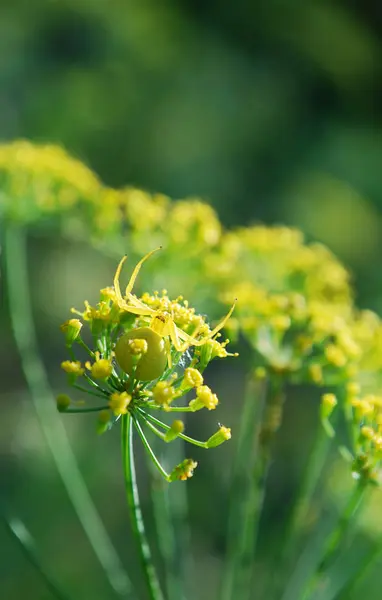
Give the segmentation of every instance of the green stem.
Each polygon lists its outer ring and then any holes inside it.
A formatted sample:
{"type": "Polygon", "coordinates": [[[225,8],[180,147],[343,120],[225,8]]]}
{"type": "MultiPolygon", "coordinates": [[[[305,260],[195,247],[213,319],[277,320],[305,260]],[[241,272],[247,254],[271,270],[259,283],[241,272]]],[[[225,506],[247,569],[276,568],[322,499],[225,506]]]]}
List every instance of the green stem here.
{"type": "Polygon", "coordinates": [[[151,460],[160,473],[166,480],[166,481],[170,481],[170,477],[168,473],[164,469],[156,456],[149,443],[143,431],[137,418],[133,417],[134,424],[142,441],[145,448],[146,449],[151,460]]]}
{"type": "Polygon", "coordinates": [[[9,532],[18,544],[29,563],[36,569],[52,596],[58,600],[68,600],[68,596],[62,591],[59,588],[45,568],[44,568],[36,551],[32,538],[21,521],[14,519],[7,519],[4,515],[3,517],[4,523],[9,532]]]}
{"type": "MultiPolygon", "coordinates": [[[[150,460],[151,474],[150,482],[152,503],[154,512],[157,542],[164,565],[166,596],[167,600],[184,600],[185,573],[189,571],[189,561],[184,560],[189,544],[184,543],[183,519],[187,520],[187,506],[182,503],[179,507],[179,493],[183,499],[186,487],[180,482],[175,482],[170,485],[161,477],[150,460]]],[[[170,446],[170,453],[181,453],[175,444],[170,446]]],[[[176,456],[175,464],[181,463],[181,456],[176,456]]],[[[172,462],[175,457],[171,456],[172,462]]]]}
{"type": "Polygon", "coordinates": [[[80,413],[97,412],[102,410],[106,410],[110,407],[108,405],[104,405],[104,406],[91,407],[83,408],[67,408],[63,410],[59,412],[66,413],[80,413]]]}
{"type": "Polygon", "coordinates": [[[149,594],[151,600],[164,600],[160,587],[147,539],[143,520],[136,477],[133,443],[133,418],[129,413],[122,416],[121,435],[122,455],[125,486],[127,501],[130,513],[130,517],[133,530],[135,536],[149,594]]]}
{"type": "Polygon", "coordinates": [[[6,276],[8,292],[10,317],[16,344],[20,357],[22,367],[39,423],[58,472],[87,537],[112,587],[119,594],[128,596],[131,591],[130,581],[111,542],[82,477],[60,416],[57,410],[44,367],[39,355],[31,308],[31,301],[28,281],[26,240],[23,231],[18,228],[9,226],[5,231],[4,239],[6,276]]]}
{"type": "Polygon", "coordinates": [[[364,498],[366,489],[366,481],[360,480],[354,488],[349,500],[342,513],[334,530],[330,534],[324,544],[321,557],[313,575],[306,584],[302,598],[308,599],[314,591],[322,575],[333,563],[338,555],[341,544],[345,541],[354,522],[355,517],[358,512],[364,498]]]}
{"type": "Polygon", "coordinates": [[[87,394],[89,394],[98,398],[102,398],[105,399],[105,395],[100,393],[93,392],[93,391],[83,387],[77,384],[73,384],[72,387],[87,394]]]}
{"type": "MultiPolygon", "coordinates": [[[[246,531],[249,524],[248,513],[249,509],[248,502],[252,500],[253,482],[255,464],[259,464],[259,445],[261,421],[264,410],[265,400],[266,380],[255,381],[252,377],[248,381],[244,401],[231,482],[231,494],[228,518],[226,562],[223,571],[223,578],[221,583],[220,596],[221,600],[230,600],[237,595],[237,585],[239,574],[242,568],[243,553],[248,545],[248,534],[253,535],[252,531],[246,531]]],[[[245,569],[249,568],[253,565],[245,565],[245,569]]],[[[249,589],[243,595],[249,594],[249,589]]],[[[260,499],[258,497],[258,509],[260,499]]]]}
{"type": "Polygon", "coordinates": [[[308,463],[305,469],[301,484],[298,489],[289,518],[288,518],[280,547],[275,550],[273,561],[273,568],[270,569],[267,584],[267,594],[269,598],[280,597],[282,593],[279,587],[284,586],[285,580],[285,573],[295,561],[296,557],[296,552],[300,538],[306,524],[307,515],[310,508],[314,492],[317,486],[327,457],[331,442],[320,422],[318,428],[313,447],[309,455],[308,463]]]}
{"type": "Polygon", "coordinates": [[[156,405],[156,404],[149,402],[148,402],[144,404],[149,408],[151,408],[157,410],[161,410],[167,412],[196,412],[195,410],[190,408],[189,406],[183,407],[172,406],[164,408],[164,407],[156,405]]]}
{"type": "Polygon", "coordinates": [[[346,536],[350,528],[354,523],[354,518],[358,511],[362,503],[366,489],[366,485],[364,481],[359,481],[354,489],[334,531],[330,535],[325,545],[324,554],[318,566],[318,573],[322,573],[329,567],[336,555],[339,546],[346,536]]]}
{"type": "Polygon", "coordinates": [[[358,569],[354,570],[349,578],[346,579],[340,587],[336,590],[336,594],[333,596],[333,600],[347,600],[353,595],[352,593],[358,584],[362,581],[369,571],[382,555],[382,544],[377,544],[377,546],[372,548],[366,555],[361,562],[358,569]]]}
{"type": "MultiPolygon", "coordinates": [[[[138,410],[143,419],[156,435],[165,441],[165,435],[163,434],[154,427],[152,427],[151,423],[156,424],[166,431],[168,431],[172,428],[158,419],[157,419],[148,413],[139,408],[136,410],[138,410]]],[[[185,434],[179,433],[177,437],[194,445],[208,450],[207,442],[203,442],[190,437],[185,434]]]]}
{"type": "Polygon", "coordinates": [[[285,542],[282,551],[282,558],[289,558],[298,541],[301,531],[304,527],[314,492],[319,481],[322,470],[330,448],[331,440],[327,435],[320,422],[318,424],[318,429],[313,447],[309,455],[308,463],[291,512],[284,537],[285,542]]]}

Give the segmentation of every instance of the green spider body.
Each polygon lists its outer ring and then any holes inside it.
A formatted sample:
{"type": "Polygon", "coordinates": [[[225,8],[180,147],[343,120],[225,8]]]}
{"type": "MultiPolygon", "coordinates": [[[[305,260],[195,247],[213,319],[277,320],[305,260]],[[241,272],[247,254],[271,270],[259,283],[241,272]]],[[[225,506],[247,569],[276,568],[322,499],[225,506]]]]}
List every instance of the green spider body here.
{"type": "Polygon", "coordinates": [[[130,375],[134,374],[135,378],[144,381],[150,381],[160,377],[163,373],[167,365],[168,359],[165,342],[162,336],[157,333],[150,327],[139,327],[128,332],[121,336],[116,344],[115,351],[116,360],[123,371],[130,375]],[[141,356],[140,360],[136,363],[134,355],[130,352],[129,341],[133,339],[144,339],[147,343],[147,352],[141,356]]]}

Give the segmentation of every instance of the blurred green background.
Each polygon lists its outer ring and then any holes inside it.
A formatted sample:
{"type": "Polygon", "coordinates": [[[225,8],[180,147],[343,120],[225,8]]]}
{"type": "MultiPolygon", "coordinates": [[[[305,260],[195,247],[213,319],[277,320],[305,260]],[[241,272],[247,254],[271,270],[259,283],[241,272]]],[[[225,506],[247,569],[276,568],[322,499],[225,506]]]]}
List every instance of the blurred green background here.
{"type": "MultiPolygon", "coordinates": [[[[226,226],[256,222],[281,223],[301,227],[309,238],[320,239],[339,255],[353,274],[359,305],[382,312],[382,278],[379,266],[382,243],[382,40],[382,11],[377,1],[271,0],[249,1],[102,0],[2,0],[0,7],[0,135],[3,141],[24,137],[34,141],[59,143],[91,167],[108,186],[131,184],[175,197],[201,196],[214,206],[226,226]]],[[[47,563],[74,598],[98,600],[112,595],[74,515],[53,467],[31,407],[12,340],[4,288],[0,347],[2,416],[1,425],[2,500],[22,519],[38,542],[47,563]]],[[[59,367],[63,349],[57,327],[72,305],[96,298],[97,290],[110,282],[114,262],[102,259],[88,248],[32,232],[29,239],[34,307],[42,351],[54,387],[61,390],[66,384],[59,367]]],[[[231,454],[229,445],[214,455],[203,456],[197,476],[186,485],[190,495],[192,539],[198,578],[205,585],[190,597],[203,600],[216,588],[223,551],[226,502],[218,502],[227,489],[231,454]]],[[[126,565],[134,564],[121,483],[118,435],[96,436],[91,418],[64,420],[91,492],[126,565]]],[[[315,423],[313,413],[299,393],[290,393],[290,407],[278,442],[262,534],[264,557],[259,570],[272,570],[272,544],[305,460],[315,423]],[[296,426],[301,433],[301,453],[296,446],[296,426]]],[[[3,598],[10,600],[25,598],[47,600],[51,597],[3,528],[1,534],[3,598]]],[[[236,427],[244,368],[236,365],[231,374],[217,367],[210,377],[223,399],[218,419],[236,427]]],[[[378,568],[356,596],[379,599],[378,568]]],[[[370,512],[360,532],[360,542],[367,546],[378,531],[370,512]]],[[[208,436],[216,421],[207,414],[196,433],[208,436]]],[[[329,484],[329,501],[336,495],[329,484]]]]}

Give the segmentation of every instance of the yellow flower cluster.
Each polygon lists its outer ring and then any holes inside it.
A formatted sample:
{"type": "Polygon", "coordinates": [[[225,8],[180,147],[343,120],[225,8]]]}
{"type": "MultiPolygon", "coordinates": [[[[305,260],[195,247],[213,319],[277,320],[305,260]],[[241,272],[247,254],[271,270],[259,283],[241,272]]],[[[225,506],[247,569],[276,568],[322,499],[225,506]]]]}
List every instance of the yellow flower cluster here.
{"type": "MultiPolygon", "coordinates": [[[[204,384],[201,372],[211,358],[228,356],[225,341],[206,338],[211,330],[205,319],[177,294],[181,293],[197,302],[198,309],[217,316],[220,303],[232,304],[234,297],[239,298],[234,317],[226,326],[232,337],[242,333],[253,350],[254,368],[263,373],[275,372],[285,380],[337,387],[351,399],[345,403],[339,397],[337,410],[344,410],[361,432],[357,443],[373,464],[379,442],[376,399],[370,403],[370,397],[379,398],[382,394],[382,325],[378,316],[369,311],[357,311],[354,306],[348,272],[326,247],[317,243],[307,243],[299,230],[282,226],[267,227],[260,225],[225,232],[214,210],[207,204],[195,199],[172,202],[168,197],[128,187],[120,190],[104,187],[89,169],[60,148],[52,145],[39,146],[25,141],[0,145],[1,212],[11,219],[28,222],[56,214],[69,234],[72,227],[76,234],[83,232],[92,243],[106,243],[110,252],[128,252],[139,256],[162,244],[166,250],[143,275],[143,282],[151,281],[155,267],[155,281],[162,277],[170,291],[133,298],[162,315],[170,315],[175,325],[186,334],[205,339],[205,344],[193,348],[193,363],[185,375],[182,384],[165,381],[155,392],[160,406],[170,406],[181,385],[196,389],[196,397],[189,406],[215,408],[218,399],[204,384]],[[366,410],[364,425],[358,423],[360,413],[366,410]],[[199,366],[199,377],[191,371],[199,366]]],[[[89,324],[94,336],[119,326],[125,328],[150,326],[150,316],[129,314],[119,307],[114,288],[105,288],[101,293],[100,301],[94,308],[87,303],[83,312],[73,311],[89,324]]],[[[110,372],[111,345],[108,354],[85,364],[93,378],[103,379],[110,372]]],[[[68,349],[80,339],[82,323],[79,319],[71,319],[62,326],[68,349]]],[[[72,380],[87,374],[80,361],[70,360],[61,364],[72,380]]],[[[144,340],[130,340],[131,353],[144,354],[144,340]]],[[[355,458],[361,453],[354,442],[352,451],[355,458]]]]}
{"type": "Polygon", "coordinates": [[[2,188],[2,192],[8,200],[7,207],[12,217],[21,218],[26,221],[36,220],[44,213],[49,213],[65,211],[72,208],[77,204],[81,202],[97,204],[102,187],[96,176],[81,162],[69,156],[62,148],[52,145],[35,145],[27,141],[22,140],[0,146],[0,180],[2,188]]]}

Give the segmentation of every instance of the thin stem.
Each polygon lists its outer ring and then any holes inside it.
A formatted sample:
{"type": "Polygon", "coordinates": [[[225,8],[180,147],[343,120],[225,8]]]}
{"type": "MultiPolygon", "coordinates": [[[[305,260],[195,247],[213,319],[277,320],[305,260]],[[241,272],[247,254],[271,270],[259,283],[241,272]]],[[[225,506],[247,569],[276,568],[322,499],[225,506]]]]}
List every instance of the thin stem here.
{"type": "Polygon", "coordinates": [[[83,387],[77,384],[73,384],[72,387],[87,394],[100,398],[105,398],[105,395],[100,393],[93,392],[93,391],[83,387]]]}
{"type": "MultiPolygon", "coordinates": [[[[148,413],[139,408],[136,410],[138,410],[143,419],[156,435],[165,441],[165,435],[159,431],[148,422],[149,421],[159,426],[166,431],[168,431],[172,428],[158,419],[157,419],[148,413]]],[[[208,450],[207,442],[203,442],[190,437],[184,434],[179,433],[177,437],[194,445],[208,450]]]]}
{"type": "Polygon", "coordinates": [[[309,455],[308,463],[300,486],[298,490],[284,536],[284,546],[282,550],[282,557],[285,558],[290,555],[298,540],[306,519],[315,489],[317,485],[326,459],[330,448],[331,440],[327,435],[320,422],[318,424],[318,429],[313,447],[309,455]]]}
{"type": "Polygon", "coordinates": [[[330,447],[331,441],[321,423],[318,423],[317,431],[312,449],[299,487],[283,534],[280,548],[276,548],[273,560],[273,568],[270,569],[267,584],[267,594],[269,598],[279,597],[282,593],[280,587],[284,585],[285,579],[284,575],[290,566],[295,563],[296,551],[304,528],[314,492],[318,484],[330,447]],[[276,572],[279,576],[274,576],[276,572]]]}
{"type": "Polygon", "coordinates": [[[95,358],[95,354],[82,339],[80,335],[76,340],[78,344],[83,347],[88,354],[89,354],[91,358],[95,358]]]}
{"type": "Polygon", "coordinates": [[[85,373],[84,372],[84,377],[90,385],[98,390],[102,393],[107,396],[109,395],[109,391],[108,390],[104,390],[101,386],[92,379],[85,373]]]}
{"type": "Polygon", "coordinates": [[[358,512],[364,498],[366,489],[366,484],[364,480],[360,480],[354,488],[346,506],[343,511],[334,530],[330,534],[324,544],[322,554],[314,573],[305,586],[302,598],[308,599],[314,591],[322,575],[333,563],[338,555],[340,547],[347,537],[351,528],[354,524],[355,517],[358,512]]]}
{"type": "MultiPolygon", "coordinates": [[[[247,537],[248,517],[248,503],[252,494],[254,470],[255,463],[259,460],[259,450],[260,428],[265,402],[266,380],[255,381],[251,376],[248,381],[244,401],[231,482],[231,493],[228,518],[226,559],[223,571],[223,578],[221,583],[220,596],[222,600],[231,600],[237,596],[237,580],[243,557],[243,552],[248,543],[247,537]]],[[[248,533],[252,535],[252,530],[248,533]]]]}
{"type": "Polygon", "coordinates": [[[97,412],[102,410],[106,410],[110,407],[108,405],[104,405],[104,406],[91,407],[83,408],[67,408],[59,412],[66,413],[82,413],[97,412]]]}
{"type": "Polygon", "coordinates": [[[122,456],[125,486],[127,501],[130,513],[131,522],[138,548],[147,586],[149,592],[150,600],[164,600],[160,587],[155,568],[153,564],[150,548],[147,539],[142,514],[136,477],[133,443],[133,418],[129,413],[122,416],[121,435],[122,456]]]}
{"type": "Polygon", "coordinates": [[[31,302],[27,271],[27,253],[25,235],[19,228],[9,226],[5,231],[4,241],[6,274],[9,302],[10,317],[16,344],[20,357],[22,367],[39,423],[56,467],[83,528],[96,555],[112,587],[118,594],[129,595],[131,591],[130,581],[112,544],[82,477],[60,416],[57,410],[44,367],[39,355],[31,308],[31,302]]]}
{"type": "Polygon", "coordinates": [[[354,489],[334,531],[330,535],[326,543],[324,554],[318,567],[318,573],[322,573],[329,567],[336,555],[336,553],[340,544],[346,536],[351,525],[353,525],[353,520],[361,505],[365,494],[366,488],[366,483],[362,480],[357,483],[354,489]]]}
{"type": "Polygon", "coordinates": [[[133,416],[134,424],[143,443],[145,448],[147,451],[153,463],[156,467],[162,476],[168,481],[170,481],[170,476],[164,469],[156,456],[149,443],[142,429],[138,420],[133,416]]]}
{"type": "Polygon", "coordinates": [[[192,409],[188,406],[184,407],[170,406],[165,408],[163,407],[150,402],[146,402],[145,405],[146,407],[167,412],[197,412],[193,409],[192,409]]]}
{"type": "Polygon", "coordinates": [[[69,598],[58,586],[42,564],[40,559],[36,551],[32,538],[21,521],[14,519],[8,519],[3,515],[3,520],[6,527],[9,532],[18,544],[27,560],[35,569],[39,574],[52,596],[58,600],[69,600],[69,598]]]}
{"type": "MultiPolygon", "coordinates": [[[[179,504],[179,493],[182,501],[186,488],[180,481],[169,485],[158,472],[149,459],[151,474],[150,482],[151,496],[155,519],[157,543],[164,565],[166,596],[166,600],[184,600],[184,574],[190,570],[189,557],[185,560],[185,555],[188,549],[188,544],[184,541],[183,519],[187,519],[187,503],[184,507],[183,501],[179,504]],[[183,567],[187,564],[187,570],[183,567]]],[[[171,451],[179,453],[177,446],[171,445],[171,451]]],[[[176,465],[181,461],[181,457],[177,457],[175,461],[176,465]]]]}
{"type": "Polygon", "coordinates": [[[360,562],[358,569],[354,569],[350,577],[346,579],[343,583],[337,590],[335,596],[333,596],[333,600],[346,600],[352,596],[352,592],[356,587],[364,578],[368,572],[382,555],[382,544],[377,544],[376,547],[373,547],[360,562]]]}

